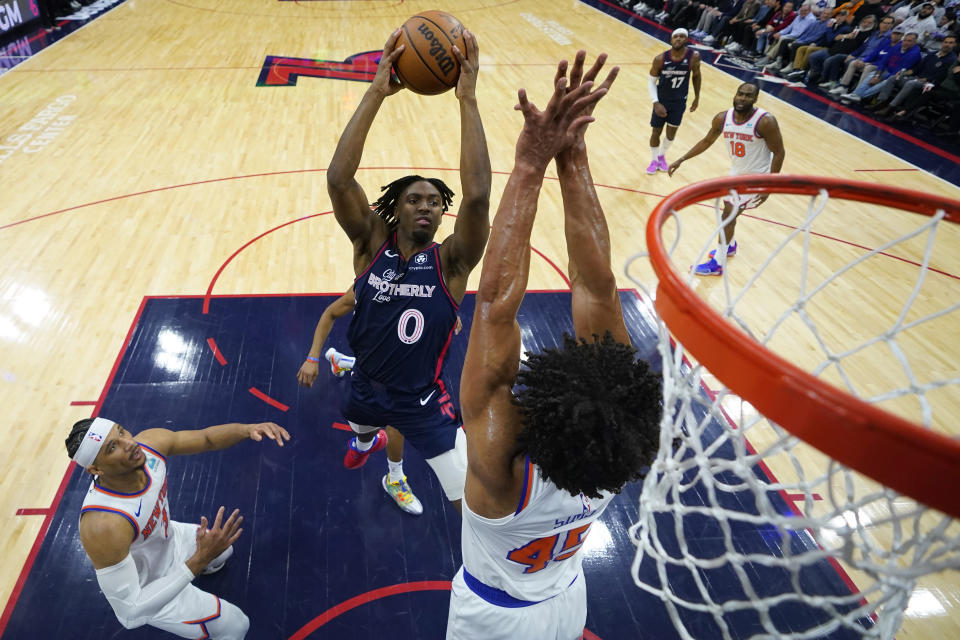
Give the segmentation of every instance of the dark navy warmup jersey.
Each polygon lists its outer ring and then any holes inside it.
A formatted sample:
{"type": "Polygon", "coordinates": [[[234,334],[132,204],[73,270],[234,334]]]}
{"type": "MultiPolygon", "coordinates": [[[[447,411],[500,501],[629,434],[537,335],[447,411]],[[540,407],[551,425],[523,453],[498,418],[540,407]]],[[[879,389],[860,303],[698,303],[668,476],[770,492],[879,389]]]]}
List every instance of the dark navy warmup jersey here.
{"type": "Polygon", "coordinates": [[[658,99],[660,103],[675,102],[685,102],[688,94],[690,74],[690,67],[693,50],[687,47],[686,55],[679,61],[673,61],[670,50],[664,53],[663,60],[663,65],[658,79],[657,90],[658,99]]]}
{"type": "Polygon", "coordinates": [[[417,393],[437,382],[455,328],[458,305],[451,296],[443,280],[439,252],[440,246],[436,243],[405,261],[398,251],[395,232],[380,248],[369,267],[355,280],[354,287],[356,305],[348,333],[350,345],[357,359],[355,367],[368,377],[392,390],[417,393]]]}

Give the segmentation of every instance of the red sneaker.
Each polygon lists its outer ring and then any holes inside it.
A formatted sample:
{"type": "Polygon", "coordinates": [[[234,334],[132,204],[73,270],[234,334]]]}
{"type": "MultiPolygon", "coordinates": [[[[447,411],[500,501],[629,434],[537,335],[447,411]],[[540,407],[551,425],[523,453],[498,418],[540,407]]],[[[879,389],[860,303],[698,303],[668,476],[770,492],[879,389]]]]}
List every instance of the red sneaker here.
{"type": "Polygon", "coordinates": [[[384,449],[386,447],[388,438],[386,432],[381,429],[377,433],[372,446],[365,451],[361,451],[356,448],[357,439],[355,437],[350,441],[348,450],[344,458],[344,466],[349,469],[355,469],[364,465],[371,453],[384,449]]]}

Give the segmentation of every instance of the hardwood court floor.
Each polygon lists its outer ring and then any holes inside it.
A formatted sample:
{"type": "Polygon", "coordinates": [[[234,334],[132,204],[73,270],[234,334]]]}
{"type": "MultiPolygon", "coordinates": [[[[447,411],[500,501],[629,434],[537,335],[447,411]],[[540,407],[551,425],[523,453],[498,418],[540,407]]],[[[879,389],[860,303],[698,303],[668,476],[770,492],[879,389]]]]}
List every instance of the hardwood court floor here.
{"type": "MultiPolygon", "coordinates": [[[[138,0],[123,4],[0,77],[0,399],[5,407],[7,444],[0,453],[0,602],[11,595],[67,467],[62,441],[70,424],[91,414],[144,296],[338,292],[351,282],[350,250],[329,211],[324,172],[340,133],[366,88],[365,83],[300,76],[295,86],[257,86],[267,56],[336,61],[381,48],[388,33],[411,14],[439,6],[428,2],[288,2],[268,0],[138,0]]],[[[518,87],[526,87],[535,102],[544,103],[557,60],[585,47],[592,56],[603,49],[623,71],[599,107],[588,137],[593,171],[611,228],[617,265],[645,247],[643,229],[648,212],[663,196],[686,183],[727,174],[729,163],[719,143],[673,176],[647,176],[649,100],[645,82],[651,60],[666,44],[578,2],[480,0],[444,5],[479,36],[482,69],[478,92],[491,154],[495,204],[511,169],[520,116],[512,110],[518,87]]],[[[458,106],[452,93],[427,99],[404,92],[387,100],[369,136],[358,178],[371,196],[389,180],[413,172],[439,175],[458,193],[458,106]]],[[[896,148],[881,150],[821,122],[797,107],[764,94],[759,104],[777,115],[788,151],[784,171],[896,183],[958,199],[960,190],[899,158],[896,148]]],[[[557,184],[546,181],[532,244],[546,259],[533,262],[531,289],[563,288],[564,248],[557,184]]],[[[960,637],[956,611],[958,581],[954,573],[929,582],[898,638],[960,637]]],[[[740,80],[704,64],[701,108],[687,115],[668,157],[676,158],[701,138],[714,114],[728,107],[740,80]]],[[[870,229],[897,223],[852,209],[833,223],[832,239],[870,246],[870,229]]],[[[742,260],[750,260],[748,247],[775,244],[780,228],[757,218],[741,222],[742,260]]],[[[949,364],[960,361],[957,332],[948,330],[930,344],[949,364]]],[[[944,295],[955,295],[960,266],[955,249],[943,255],[944,295]]],[[[789,220],[792,213],[772,201],[761,209],[764,220],[789,220]]],[[[899,277],[881,264],[871,276],[875,282],[899,277]]],[[[846,244],[824,241],[824,251],[850,251],[846,244]]],[[[449,219],[439,235],[453,228],[449,219]]]]}

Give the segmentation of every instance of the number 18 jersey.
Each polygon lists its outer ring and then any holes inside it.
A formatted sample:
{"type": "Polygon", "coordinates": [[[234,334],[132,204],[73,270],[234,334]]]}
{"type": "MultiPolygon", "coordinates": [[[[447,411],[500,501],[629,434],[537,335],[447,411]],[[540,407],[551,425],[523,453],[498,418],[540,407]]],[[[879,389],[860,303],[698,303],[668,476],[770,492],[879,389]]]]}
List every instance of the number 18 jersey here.
{"type": "Polygon", "coordinates": [[[356,367],[366,376],[394,391],[416,394],[436,383],[440,376],[456,323],[458,305],[449,293],[442,275],[438,244],[434,244],[406,260],[400,254],[394,232],[380,248],[368,268],[354,282],[355,300],[354,314],[348,332],[348,339],[356,358],[356,367]]]}
{"type": "Polygon", "coordinates": [[[725,113],[722,134],[731,158],[731,168],[730,175],[769,173],[771,168],[773,155],[767,144],[766,140],[758,134],[757,128],[761,119],[766,115],[767,111],[756,107],[749,119],[743,123],[737,123],[734,118],[736,110],[730,109],[725,113]]]}

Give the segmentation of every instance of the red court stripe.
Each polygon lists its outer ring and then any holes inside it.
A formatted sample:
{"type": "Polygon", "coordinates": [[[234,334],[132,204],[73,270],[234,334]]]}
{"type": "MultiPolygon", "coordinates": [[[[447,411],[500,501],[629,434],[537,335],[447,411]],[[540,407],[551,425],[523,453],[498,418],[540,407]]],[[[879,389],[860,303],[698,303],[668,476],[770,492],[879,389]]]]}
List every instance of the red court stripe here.
{"type": "Polygon", "coordinates": [[[69,406],[96,406],[97,402],[95,401],[71,401],[69,406]]]}
{"type": "Polygon", "coordinates": [[[330,426],[334,429],[352,432],[352,430],[349,425],[337,422],[335,422],[330,426]]]}
{"type": "Polygon", "coordinates": [[[314,631],[333,619],[344,613],[364,604],[394,595],[423,591],[449,591],[451,587],[451,581],[421,581],[398,584],[369,591],[349,599],[329,609],[312,620],[302,627],[291,636],[289,640],[302,640],[306,638],[314,631]]]}
{"type": "Polygon", "coordinates": [[[44,508],[18,508],[15,515],[22,516],[39,515],[43,515],[52,514],[54,510],[49,507],[44,508]]]}
{"type": "Polygon", "coordinates": [[[321,213],[301,217],[287,222],[270,229],[253,238],[243,245],[227,258],[227,259],[218,269],[209,283],[204,299],[202,311],[203,315],[209,313],[210,300],[212,291],[220,275],[232,260],[249,246],[267,235],[277,230],[301,221],[316,217],[333,213],[332,210],[321,213]]]}
{"type": "Polygon", "coordinates": [[[854,172],[916,172],[920,170],[916,168],[904,168],[902,169],[855,169],[854,172]]]}
{"type": "Polygon", "coordinates": [[[251,387],[249,390],[250,393],[261,400],[282,411],[287,411],[290,407],[270,397],[255,387],[251,387]]]}
{"type": "Polygon", "coordinates": [[[571,282],[562,270],[551,260],[547,256],[537,249],[531,245],[531,250],[546,261],[560,276],[563,280],[565,284],[568,288],[571,286],[571,282]]]}
{"type": "Polygon", "coordinates": [[[222,365],[226,365],[227,362],[221,351],[219,349],[213,337],[207,339],[208,345],[217,361],[222,365]]]}

